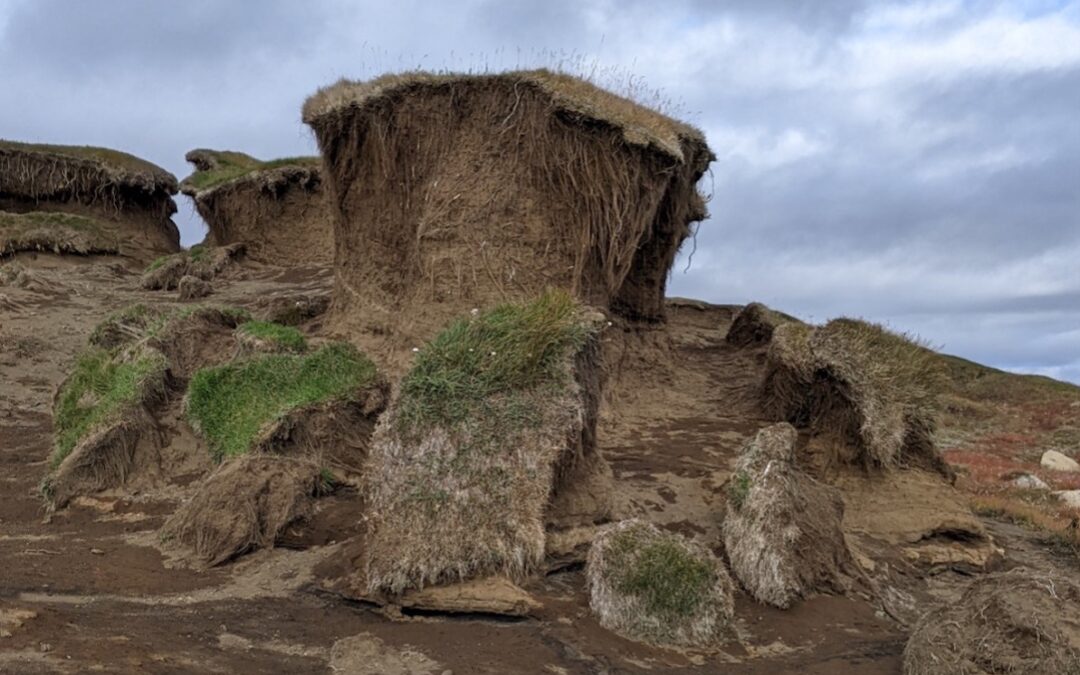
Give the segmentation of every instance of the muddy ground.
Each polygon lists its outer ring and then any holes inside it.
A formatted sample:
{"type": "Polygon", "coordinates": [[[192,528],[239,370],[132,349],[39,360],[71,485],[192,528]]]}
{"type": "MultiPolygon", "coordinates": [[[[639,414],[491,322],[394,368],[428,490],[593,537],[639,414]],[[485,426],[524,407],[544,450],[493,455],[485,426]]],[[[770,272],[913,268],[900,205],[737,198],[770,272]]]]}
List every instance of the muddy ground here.
{"type": "MultiPolygon", "coordinates": [[[[47,515],[37,491],[51,448],[52,393],[95,324],[111,311],[136,302],[174,303],[176,294],[141,290],[138,271],[111,258],[61,258],[41,254],[16,260],[30,270],[30,282],[0,287],[0,672],[425,673],[899,673],[908,624],[933,603],[954,598],[980,569],[1018,564],[1075,569],[1075,561],[1048,551],[1027,529],[971,517],[961,499],[937,479],[911,471],[901,481],[878,485],[861,476],[838,477],[848,503],[847,531],[877,591],[851,597],[816,597],[783,612],[737,597],[737,635],[714,651],[666,651],[626,641],[601,628],[589,613],[582,569],[576,565],[525,586],[544,607],[535,617],[517,620],[471,615],[409,614],[392,621],[371,606],[343,596],[328,580],[349,564],[349,492],[324,500],[322,519],[286,538],[286,545],[205,571],[172,558],[161,546],[157,530],[177,503],[169,491],[123,490],[80,499],[63,511],[47,515]],[[935,528],[944,513],[986,533],[980,542],[957,541],[935,528]],[[912,516],[904,509],[921,503],[926,508],[912,516]]],[[[637,516],[717,546],[724,483],[741,443],[765,422],[750,401],[762,362],[761,350],[736,350],[722,341],[736,308],[673,300],[668,327],[644,333],[621,333],[617,325],[607,337],[610,380],[598,438],[617,480],[619,517],[637,516]]],[[[281,269],[248,264],[230,278],[217,280],[208,302],[252,307],[278,296],[329,294],[332,276],[329,267],[281,269]]],[[[305,328],[315,336],[327,337],[317,319],[305,328]]]]}

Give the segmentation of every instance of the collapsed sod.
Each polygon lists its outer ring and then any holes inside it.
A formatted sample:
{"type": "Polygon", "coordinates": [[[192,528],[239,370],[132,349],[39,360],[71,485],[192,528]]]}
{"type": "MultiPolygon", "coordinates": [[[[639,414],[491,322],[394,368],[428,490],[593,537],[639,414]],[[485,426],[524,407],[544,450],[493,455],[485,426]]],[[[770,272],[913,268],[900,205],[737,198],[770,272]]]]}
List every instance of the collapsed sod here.
{"type": "Polygon", "coordinates": [[[1020,567],[1009,571],[984,576],[975,580],[957,601],[944,604],[925,614],[913,629],[904,651],[904,675],[952,675],[958,673],[1016,673],[1031,674],[1080,672],[1080,587],[1074,579],[1054,573],[1020,567]]]}
{"type": "Polygon", "coordinates": [[[744,587],[759,601],[785,609],[801,599],[818,592],[844,593],[859,574],[841,529],[845,504],[836,489],[817,481],[797,468],[795,461],[796,430],[786,422],[761,429],[741,450],[734,472],[727,484],[727,508],[722,527],[725,546],[732,570],[744,587]]]}
{"type": "Polygon", "coordinates": [[[75,255],[118,254],[120,247],[116,233],[109,225],[94,218],[62,213],[36,211],[20,214],[0,212],[0,257],[22,252],[44,252],[75,255]]]}
{"type": "Polygon", "coordinates": [[[185,277],[191,277],[208,282],[221,274],[245,254],[245,245],[237,243],[218,247],[196,245],[185,251],[157,258],[149,264],[143,274],[141,282],[143,287],[149,290],[176,290],[185,277]]]}
{"type": "MultiPolygon", "coordinates": [[[[162,530],[164,538],[189,550],[199,562],[214,566],[254,549],[272,546],[286,527],[312,514],[313,500],[329,490],[329,475],[360,476],[377,416],[385,408],[388,386],[378,375],[373,363],[349,344],[331,343],[308,353],[250,353],[241,360],[194,373],[185,400],[185,416],[207,443],[214,460],[221,465],[200,485],[194,495],[169,518],[162,530]]],[[[296,330],[261,322],[247,322],[238,327],[237,334],[258,334],[296,342],[296,330]]]]}
{"type": "Polygon", "coordinates": [[[365,479],[370,527],[365,556],[368,590],[374,594],[398,594],[409,589],[497,574],[517,580],[539,568],[544,560],[546,528],[584,526],[605,519],[610,508],[606,466],[596,449],[594,431],[599,392],[597,342],[600,320],[582,309],[566,292],[551,291],[528,303],[506,304],[452,323],[421,349],[375,433],[365,479]],[[594,485],[587,496],[574,491],[579,483],[594,485]],[[562,508],[560,503],[570,495],[575,508],[562,508]]]}
{"type": "Polygon", "coordinates": [[[912,463],[952,476],[936,449],[933,438],[938,416],[938,398],[944,381],[940,361],[934,352],[905,335],[894,333],[879,325],[843,317],[818,327],[792,321],[774,327],[766,358],[766,370],[761,389],[762,408],[770,418],[807,428],[829,445],[829,463],[888,469],[912,463]]]}
{"type": "Polygon", "coordinates": [[[49,474],[42,482],[42,492],[51,508],[63,507],[72,497],[122,485],[138,470],[151,470],[159,461],[163,441],[157,418],[172,395],[183,386],[195,362],[220,352],[221,339],[227,339],[243,314],[230,309],[196,308],[172,314],[137,305],[107,317],[91,334],[87,348],[78,355],[71,372],[58,389],[54,401],[54,442],[49,474]]]}

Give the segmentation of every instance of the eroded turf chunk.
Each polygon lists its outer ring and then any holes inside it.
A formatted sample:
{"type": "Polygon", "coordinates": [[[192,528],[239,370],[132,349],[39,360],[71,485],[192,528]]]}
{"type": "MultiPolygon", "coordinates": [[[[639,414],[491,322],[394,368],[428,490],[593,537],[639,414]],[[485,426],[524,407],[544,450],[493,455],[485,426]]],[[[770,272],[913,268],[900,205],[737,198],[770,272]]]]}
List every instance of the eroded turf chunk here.
{"type": "MultiPolygon", "coordinates": [[[[496,574],[518,579],[537,569],[544,559],[546,528],[563,495],[606,466],[595,447],[594,432],[599,386],[595,335],[599,319],[583,310],[567,293],[552,291],[531,302],[504,305],[452,323],[419,353],[375,435],[367,478],[371,524],[367,555],[368,586],[371,592],[398,593],[407,589],[496,574]]],[[[594,491],[590,509],[573,509],[577,518],[591,521],[607,517],[610,490],[594,491]]],[[[572,526],[568,519],[556,518],[558,526],[572,526]]]]}
{"type": "Polygon", "coordinates": [[[1055,572],[1018,568],[1006,572],[989,575],[976,579],[957,602],[947,603],[928,613],[918,622],[909,639],[904,652],[904,675],[936,675],[1014,673],[1029,675],[1080,672],[1080,588],[1075,579],[1064,577],[1055,572]]]}
{"type": "Polygon", "coordinates": [[[734,610],[733,585],[721,562],[706,549],[675,533],[664,532],[649,523],[630,519],[611,527],[595,539],[589,552],[587,568],[591,607],[603,626],[628,638],[649,643],[689,646],[703,646],[716,643],[728,629],[734,610]]]}
{"type": "Polygon", "coordinates": [[[783,608],[815,592],[842,592],[848,587],[848,577],[856,568],[841,527],[845,505],[836,489],[815,480],[795,466],[796,431],[790,424],[782,423],[763,429],[743,447],[734,472],[727,485],[727,509],[723,525],[724,540],[732,571],[746,589],[759,601],[783,608]]]}

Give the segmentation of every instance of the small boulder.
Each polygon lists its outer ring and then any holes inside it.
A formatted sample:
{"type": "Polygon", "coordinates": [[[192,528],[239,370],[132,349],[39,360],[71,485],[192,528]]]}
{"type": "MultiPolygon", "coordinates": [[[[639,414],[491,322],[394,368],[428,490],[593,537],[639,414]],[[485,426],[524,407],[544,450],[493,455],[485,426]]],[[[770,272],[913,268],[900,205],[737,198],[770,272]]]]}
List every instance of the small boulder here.
{"type": "Polygon", "coordinates": [[[1050,470],[1066,472],[1076,472],[1080,471],[1080,463],[1058,451],[1052,450],[1048,450],[1042,455],[1041,462],[1042,467],[1050,470]]]}
{"type": "Polygon", "coordinates": [[[191,300],[205,297],[211,294],[213,290],[212,283],[191,275],[185,275],[180,280],[178,284],[178,295],[180,300],[191,300]]]}
{"type": "Polygon", "coordinates": [[[1080,490],[1066,490],[1064,491],[1058,491],[1053,493],[1063,504],[1073,509],[1080,510],[1080,490]]]}
{"type": "Polygon", "coordinates": [[[1049,490],[1049,485],[1037,476],[1032,474],[1022,473],[1011,478],[1010,482],[1013,486],[1021,489],[1034,490],[1049,490]]]}

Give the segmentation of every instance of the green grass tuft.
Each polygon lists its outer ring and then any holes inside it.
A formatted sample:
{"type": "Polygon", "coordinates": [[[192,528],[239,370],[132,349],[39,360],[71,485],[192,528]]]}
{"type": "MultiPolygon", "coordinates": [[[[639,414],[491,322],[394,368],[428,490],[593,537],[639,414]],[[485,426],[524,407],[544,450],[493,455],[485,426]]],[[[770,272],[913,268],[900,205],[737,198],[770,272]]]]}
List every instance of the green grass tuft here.
{"type": "Polygon", "coordinates": [[[736,507],[740,509],[748,496],[751,488],[751,480],[749,475],[743,472],[739,472],[731,478],[728,487],[729,496],[736,507]]]}
{"type": "MultiPolygon", "coordinates": [[[[495,396],[529,389],[541,384],[557,382],[561,375],[558,370],[564,357],[583,343],[590,329],[581,322],[578,303],[565,291],[548,291],[532,302],[519,304],[504,304],[484,313],[452,323],[419,352],[413,366],[401,383],[399,422],[405,429],[439,424],[453,426],[465,420],[495,396]]],[[[528,411],[518,410],[511,403],[508,413],[525,415],[528,411]]]]}
{"type": "Polygon", "coordinates": [[[716,581],[715,573],[708,563],[699,559],[674,541],[665,538],[643,541],[636,529],[630,528],[615,535],[609,547],[610,561],[608,565],[613,588],[622,593],[639,598],[645,610],[653,616],[681,619],[694,615],[716,581]]]}
{"type": "Polygon", "coordinates": [[[239,326],[238,330],[242,333],[250,336],[282,347],[291,351],[301,352],[307,349],[306,339],[302,333],[295,328],[271,322],[261,321],[247,321],[239,326]]]}
{"type": "Polygon", "coordinates": [[[78,357],[72,375],[65,381],[54,410],[55,445],[51,460],[52,468],[57,467],[83,438],[97,427],[112,420],[128,406],[137,404],[141,399],[146,387],[157,381],[163,386],[166,364],[164,356],[153,351],[126,360],[103,349],[90,348],[78,357]]]}
{"type": "Polygon", "coordinates": [[[212,454],[216,460],[242,455],[249,450],[259,431],[268,423],[296,407],[337,399],[347,398],[374,381],[376,373],[375,365],[351,345],[334,342],[306,355],[271,354],[256,357],[246,361],[198,371],[190,381],[186,411],[188,418],[208,440],[212,454]]]}

